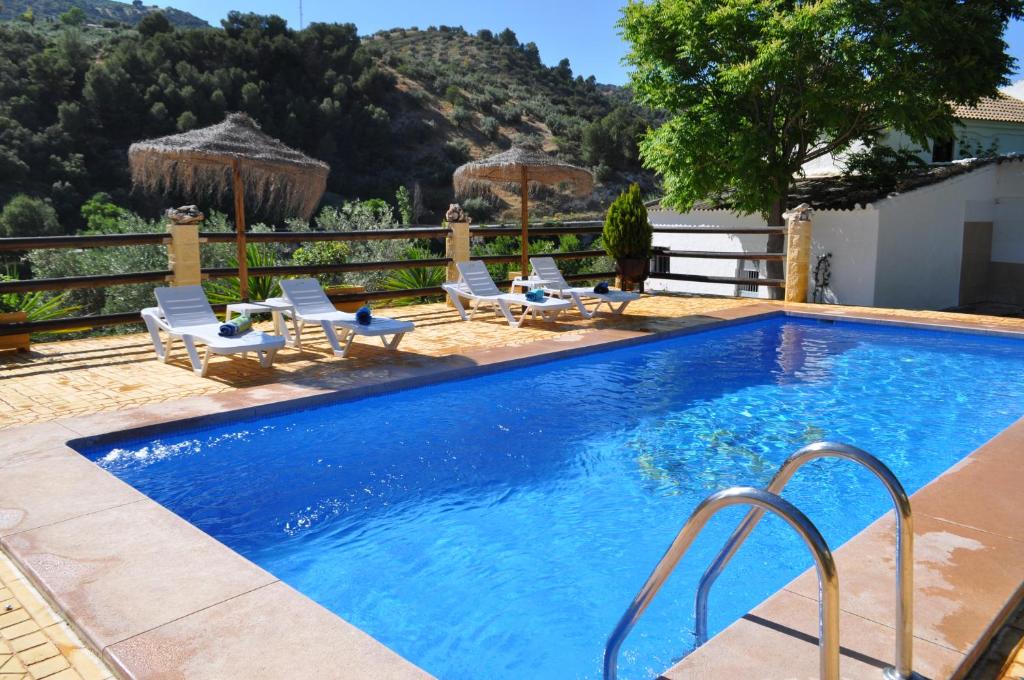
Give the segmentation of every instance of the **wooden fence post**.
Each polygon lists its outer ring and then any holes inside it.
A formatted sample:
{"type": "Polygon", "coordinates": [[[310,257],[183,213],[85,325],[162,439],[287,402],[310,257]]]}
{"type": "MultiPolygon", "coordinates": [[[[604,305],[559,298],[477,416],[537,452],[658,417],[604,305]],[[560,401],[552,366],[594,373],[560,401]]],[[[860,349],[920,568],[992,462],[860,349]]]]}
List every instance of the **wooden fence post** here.
{"type": "Polygon", "coordinates": [[[171,286],[200,285],[202,278],[200,256],[200,241],[198,229],[199,224],[176,224],[172,223],[167,226],[170,234],[167,246],[169,269],[173,272],[170,283],[171,286]]]}
{"type": "Polygon", "coordinates": [[[807,302],[808,295],[813,222],[811,216],[813,211],[809,205],[803,204],[784,214],[787,221],[787,235],[785,283],[785,302],[807,302]]]}
{"type": "MultiPolygon", "coordinates": [[[[447,225],[452,231],[446,238],[446,257],[452,260],[447,266],[446,280],[453,283],[459,279],[459,273],[455,263],[470,261],[470,242],[469,221],[464,222],[451,222],[447,225]]],[[[449,307],[453,306],[449,297],[447,303],[449,307]]]]}

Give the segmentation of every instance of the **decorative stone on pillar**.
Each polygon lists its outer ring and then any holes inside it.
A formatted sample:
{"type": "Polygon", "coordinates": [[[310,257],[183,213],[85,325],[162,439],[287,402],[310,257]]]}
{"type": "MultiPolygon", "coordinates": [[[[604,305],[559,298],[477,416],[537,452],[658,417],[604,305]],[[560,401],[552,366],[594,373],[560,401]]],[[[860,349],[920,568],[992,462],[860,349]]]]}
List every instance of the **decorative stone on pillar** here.
{"type": "Polygon", "coordinates": [[[811,216],[813,211],[809,205],[803,204],[784,214],[787,221],[787,234],[785,288],[785,302],[806,302],[808,298],[813,223],[811,216]]]}
{"type": "Polygon", "coordinates": [[[165,214],[169,221],[168,230],[170,237],[167,243],[169,269],[172,271],[170,286],[199,285],[202,280],[200,253],[199,223],[205,218],[195,206],[184,206],[180,208],[167,210],[165,214]]]}
{"type": "MultiPolygon", "coordinates": [[[[458,280],[459,273],[455,263],[470,261],[470,219],[458,204],[451,204],[446,214],[447,225],[451,232],[446,238],[446,255],[451,261],[447,266],[446,281],[453,282],[458,280]]],[[[446,302],[449,307],[454,307],[449,297],[446,302]]]]}

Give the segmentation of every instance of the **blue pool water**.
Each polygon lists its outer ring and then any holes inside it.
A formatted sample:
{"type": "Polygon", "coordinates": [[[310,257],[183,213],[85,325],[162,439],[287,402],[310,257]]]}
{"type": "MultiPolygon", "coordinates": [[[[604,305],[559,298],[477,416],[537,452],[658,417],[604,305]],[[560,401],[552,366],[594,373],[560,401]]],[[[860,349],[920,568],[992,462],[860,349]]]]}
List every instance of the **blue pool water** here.
{"type": "MultiPolygon", "coordinates": [[[[1009,339],[839,322],[772,318],[552,363],[138,441],[126,441],[84,452],[100,465],[442,679],[599,678],[605,638],[695,505],[709,493],[733,485],[764,485],[786,456],[806,444],[825,438],[855,444],[881,457],[912,493],[1024,414],[1024,343],[1009,339]]],[[[743,513],[737,507],[714,519],[623,647],[621,678],[653,678],[692,648],[692,602],[696,579],[743,513]]],[[[764,519],[715,587],[711,601],[712,633],[722,628],[812,564],[803,545],[780,520],[764,519]]],[[[869,473],[842,461],[818,461],[799,472],[784,495],[807,513],[834,548],[889,509],[887,494],[869,473]]]]}

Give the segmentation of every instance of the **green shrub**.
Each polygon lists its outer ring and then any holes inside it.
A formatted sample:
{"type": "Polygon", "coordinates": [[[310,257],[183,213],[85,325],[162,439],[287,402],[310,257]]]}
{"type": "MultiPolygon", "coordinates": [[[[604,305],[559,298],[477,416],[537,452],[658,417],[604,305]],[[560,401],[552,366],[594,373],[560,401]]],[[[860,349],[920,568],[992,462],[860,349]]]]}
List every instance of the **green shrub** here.
{"type": "Polygon", "coordinates": [[[614,201],[608,210],[603,230],[604,246],[609,255],[617,259],[648,257],[651,250],[653,231],[648,219],[647,211],[642,199],[639,185],[634,183],[614,201]]]}
{"type": "Polygon", "coordinates": [[[85,219],[88,231],[99,233],[111,233],[115,231],[118,220],[123,216],[124,210],[113,203],[109,194],[102,192],[98,192],[82,205],[80,210],[81,216],[85,219]]]}
{"type": "MultiPolygon", "coordinates": [[[[348,243],[336,241],[308,242],[295,251],[292,256],[293,261],[296,265],[305,266],[342,264],[346,262],[351,253],[348,243]]],[[[344,283],[344,272],[319,274],[315,276],[322,285],[340,285],[344,283]]]]}
{"type": "Polygon", "coordinates": [[[490,116],[484,116],[479,123],[479,131],[492,140],[497,138],[499,135],[500,129],[498,120],[490,116]]]}
{"type": "Polygon", "coordinates": [[[466,199],[462,202],[462,206],[467,214],[472,218],[473,222],[479,224],[487,221],[493,218],[499,208],[494,202],[482,197],[472,197],[466,199]]]}
{"type": "Polygon", "coordinates": [[[47,201],[22,194],[18,194],[11,199],[0,212],[0,236],[13,237],[26,237],[59,235],[62,230],[55,210],[47,201]]]}

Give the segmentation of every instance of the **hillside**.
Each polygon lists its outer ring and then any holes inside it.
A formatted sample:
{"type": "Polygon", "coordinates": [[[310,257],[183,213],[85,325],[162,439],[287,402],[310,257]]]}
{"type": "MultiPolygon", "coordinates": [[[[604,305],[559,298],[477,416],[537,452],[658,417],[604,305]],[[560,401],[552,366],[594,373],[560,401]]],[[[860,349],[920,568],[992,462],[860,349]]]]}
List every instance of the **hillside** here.
{"type": "Polygon", "coordinates": [[[413,194],[416,220],[435,223],[455,198],[469,205],[476,222],[515,215],[518,200],[508,187],[474,187],[469,196],[453,197],[451,179],[457,165],[522,143],[540,147],[562,159],[591,168],[599,181],[594,195],[582,201],[552,188],[534,187],[530,204],[537,216],[597,213],[631,180],[653,189],[653,176],[639,168],[635,138],[654,119],[631,104],[628,92],[573,74],[568,59],[553,67],[544,66],[534,45],[520,43],[512,31],[467,33],[460,28],[396,29],[361,38],[353,24],[315,24],[295,32],[281,18],[231,12],[218,30],[177,29],[162,22],[147,21],[137,29],[64,28],[57,24],[42,32],[19,21],[0,23],[0,118],[9,124],[0,141],[0,206],[17,192],[51,200],[68,232],[83,227],[79,207],[97,191],[108,192],[118,204],[152,216],[171,203],[201,200],[190,196],[158,197],[131,191],[125,151],[135,141],[219,122],[227,111],[247,111],[268,133],[331,165],[326,201],[334,203],[353,198],[382,198],[393,202],[399,186],[413,194]]]}
{"type": "Polygon", "coordinates": [[[57,21],[60,16],[72,8],[77,7],[84,10],[87,22],[98,24],[113,22],[134,26],[146,16],[156,11],[162,12],[173,25],[188,28],[201,28],[208,27],[207,22],[187,12],[169,7],[161,8],[155,5],[146,6],[139,0],[132,4],[110,0],[3,0],[0,4],[0,20],[15,20],[30,10],[36,22],[57,21]]]}
{"type": "MultiPolygon", "coordinates": [[[[434,151],[432,143],[442,143],[465,158],[481,158],[508,148],[512,144],[538,147],[566,161],[593,169],[600,183],[594,197],[584,205],[559,200],[557,193],[538,189],[539,207],[548,211],[601,209],[629,180],[651,185],[652,177],[638,168],[636,139],[651,119],[629,103],[631,98],[627,90],[573,74],[568,58],[552,69],[542,64],[535,44],[522,44],[509,28],[497,34],[486,29],[472,36],[459,27],[440,26],[427,29],[391,29],[366,38],[365,46],[396,79],[396,90],[404,94],[407,101],[392,111],[392,125],[398,131],[422,129],[425,120],[431,127],[413,150],[428,155],[434,151]]],[[[508,189],[480,186],[474,196],[492,205],[496,216],[519,202],[508,189]]]]}

